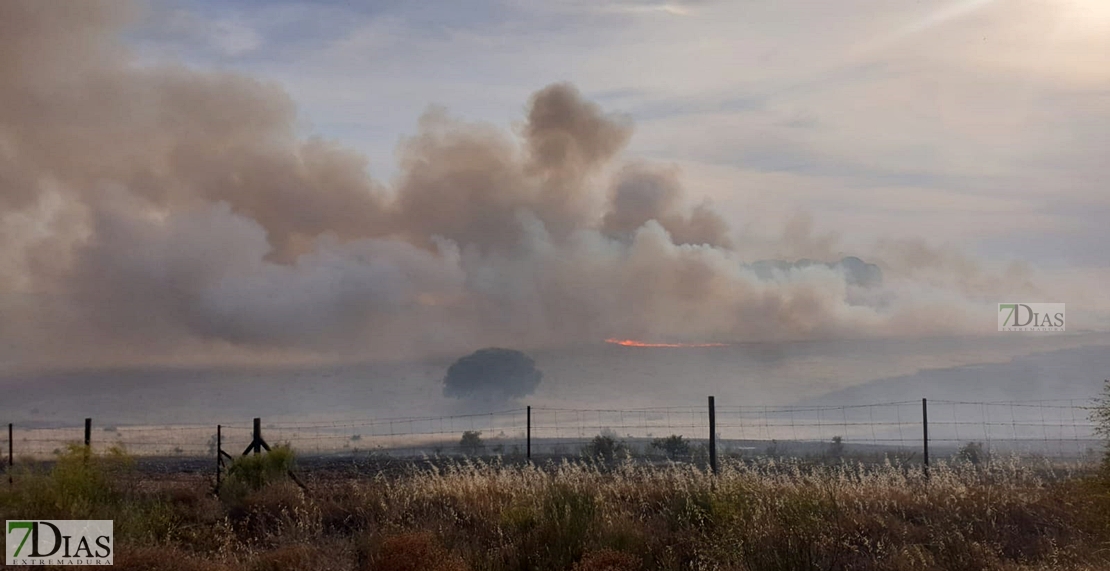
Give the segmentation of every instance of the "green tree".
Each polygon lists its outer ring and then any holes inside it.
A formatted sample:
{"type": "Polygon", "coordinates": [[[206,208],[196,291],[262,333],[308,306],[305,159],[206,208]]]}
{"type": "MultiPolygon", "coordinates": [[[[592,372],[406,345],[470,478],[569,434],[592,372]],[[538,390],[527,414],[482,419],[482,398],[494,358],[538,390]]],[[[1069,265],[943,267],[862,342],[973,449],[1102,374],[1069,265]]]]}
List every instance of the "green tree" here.
{"type": "Polygon", "coordinates": [[[462,436],[460,442],[460,447],[468,454],[477,454],[484,448],[484,444],[481,438],[481,432],[477,431],[465,431],[462,436]]]}
{"type": "Polygon", "coordinates": [[[583,452],[585,455],[593,458],[598,458],[606,461],[610,461],[625,451],[625,446],[611,435],[605,434],[601,434],[594,437],[591,442],[584,447],[583,452]]]}
{"type": "Polygon", "coordinates": [[[536,369],[534,361],[522,352],[510,349],[496,348],[487,348],[475,352],[459,359],[449,367],[443,381],[443,393],[446,397],[499,401],[505,401],[523,397],[533,393],[542,379],[542,372],[536,369]]]}
{"type": "Polygon", "coordinates": [[[650,445],[654,448],[664,451],[668,456],[672,460],[688,455],[690,451],[689,443],[680,435],[671,435],[665,438],[655,438],[650,445]]]}

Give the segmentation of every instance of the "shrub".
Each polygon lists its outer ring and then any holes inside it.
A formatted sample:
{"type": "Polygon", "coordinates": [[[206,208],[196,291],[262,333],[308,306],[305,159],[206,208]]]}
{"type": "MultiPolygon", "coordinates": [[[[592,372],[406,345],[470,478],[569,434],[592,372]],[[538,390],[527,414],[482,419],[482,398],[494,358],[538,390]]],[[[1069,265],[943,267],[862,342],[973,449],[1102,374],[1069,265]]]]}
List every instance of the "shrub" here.
{"type": "Polygon", "coordinates": [[[47,519],[87,519],[109,506],[121,502],[127,472],[133,467],[134,461],[121,447],[113,447],[101,455],[80,444],[71,444],[63,451],[59,451],[57,460],[49,472],[42,474],[29,472],[21,476],[23,483],[6,501],[20,517],[31,517],[47,519]]]}
{"type": "Polygon", "coordinates": [[[690,450],[689,443],[680,435],[672,435],[665,438],[655,438],[650,445],[654,448],[659,449],[665,452],[669,458],[673,460],[689,454],[690,450]]]}
{"type": "Polygon", "coordinates": [[[228,470],[219,490],[221,500],[232,505],[240,503],[252,492],[259,491],[271,483],[288,478],[294,464],[294,453],[289,445],[275,446],[269,451],[263,454],[242,456],[234,460],[228,470]]]}
{"type": "Polygon", "coordinates": [[[625,445],[609,435],[597,435],[583,449],[583,454],[588,457],[608,461],[612,460],[626,451],[625,445]]]}

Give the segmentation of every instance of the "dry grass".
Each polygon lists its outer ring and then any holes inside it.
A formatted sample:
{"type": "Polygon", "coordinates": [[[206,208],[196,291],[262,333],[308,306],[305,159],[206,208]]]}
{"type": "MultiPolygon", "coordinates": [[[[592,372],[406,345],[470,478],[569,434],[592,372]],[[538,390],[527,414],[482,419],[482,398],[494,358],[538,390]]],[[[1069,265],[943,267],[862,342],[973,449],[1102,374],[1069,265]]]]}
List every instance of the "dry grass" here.
{"type": "Polygon", "coordinates": [[[401,477],[309,480],[307,493],[281,477],[253,483],[246,492],[215,497],[202,482],[120,487],[110,479],[87,473],[90,483],[70,463],[62,474],[19,475],[16,487],[0,491],[0,518],[49,517],[115,519],[118,545],[117,564],[123,568],[180,571],[230,570],[520,571],[524,570],[641,571],[658,569],[783,570],[1077,570],[1110,568],[1110,484],[1096,477],[1076,477],[1008,464],[935,467],[928,480],[914,467],[768,463],[727,465],[717,477],[682,464],[664,468],[626,465],[609,468],[577,463],[527,468],[478,463],[420,469],[401,477]]]}

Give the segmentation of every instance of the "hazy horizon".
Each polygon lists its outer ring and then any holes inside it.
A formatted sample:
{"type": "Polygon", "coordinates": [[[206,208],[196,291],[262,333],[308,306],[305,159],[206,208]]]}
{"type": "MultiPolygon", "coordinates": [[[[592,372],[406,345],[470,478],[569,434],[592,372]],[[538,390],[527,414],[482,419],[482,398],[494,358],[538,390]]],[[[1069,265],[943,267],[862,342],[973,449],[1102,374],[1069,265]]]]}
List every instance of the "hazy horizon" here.
{"type": "Polygon", "coordinates": [[[0,403],[0,416],[23,425],[77,425],[88,415],[111,425],[238,422],[258,415],[276,422],[485,413],[527,405],[583,409],[630,409],[665,406],[702,406],[707,395],[715,395],[719,406],[856,405],[924,398],[983,401],[1076,399],[1081,405],[1098,395],[1110,364],[1110,336],[1062,336],[1048,342],[1005,343],[946,339],[919,340],[824,341],[781,344],[773,352],[756,345],[693,349],[628,348],[605,344],[532,354],[544,376],[534,395],[501,403],[466,402],[444,397],[442,380],[451,359],[291,367],[213,367],[140,368],[56,372],[19,376],[0,376],[0,384],[14,395],[0,403]]]}

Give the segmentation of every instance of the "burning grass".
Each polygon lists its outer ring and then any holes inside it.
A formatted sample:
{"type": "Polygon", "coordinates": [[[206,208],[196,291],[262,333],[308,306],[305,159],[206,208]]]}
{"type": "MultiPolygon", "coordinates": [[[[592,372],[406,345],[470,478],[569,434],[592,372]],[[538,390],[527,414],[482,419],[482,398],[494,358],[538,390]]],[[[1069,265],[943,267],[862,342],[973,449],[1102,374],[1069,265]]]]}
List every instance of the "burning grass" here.
{"type": "MultiPolygon", "coordinates": [[[[4,518],[115,519],[118,547],[117,567],[140,570],[370,570],[391,571],[538,570],[623,571],[667,569],[776,570],[951,570],[1104,569],[1110,566],[1110,481],[1102,477],[1072,475],[999,462],[934,467],[929,478],[909,466],[811,465],[798,462],[732,463],[715,476],[688,465],[661,467],[564,462],[540,467],[476,463],[415,467],[403,476],[366,475],[351,479],[310,478],[305,492],[277,469],[250,471],[250,485],[216,496],[202,479],[135,486],[119,471],[129,469],[116,457],[88,461],[75,449],[52,472],[16,474],[16,486],[0,490],[0,514],[4,518]]],[[[284,455],[276,460],[284,468],[291,459],[284,455]]]]}

